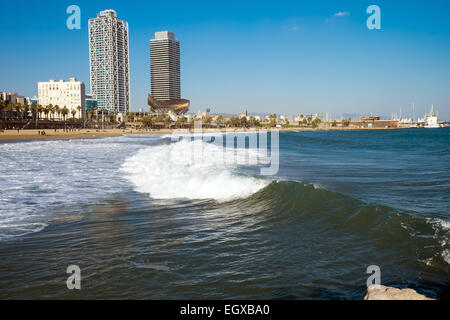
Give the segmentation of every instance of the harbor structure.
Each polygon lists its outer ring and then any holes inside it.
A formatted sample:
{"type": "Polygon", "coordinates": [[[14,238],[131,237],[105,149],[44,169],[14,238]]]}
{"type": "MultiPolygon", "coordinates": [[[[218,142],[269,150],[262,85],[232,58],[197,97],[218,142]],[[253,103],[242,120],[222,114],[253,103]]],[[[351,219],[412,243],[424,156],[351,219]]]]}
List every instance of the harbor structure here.
{"type": "Polygon", "coordinates": [[[434,128],[440,128],[437,111],[436,113],[434,110],[434,105],[432,105],[430,113],[425,116],[424,121],[424,127],[433,129],[434,128]]]}

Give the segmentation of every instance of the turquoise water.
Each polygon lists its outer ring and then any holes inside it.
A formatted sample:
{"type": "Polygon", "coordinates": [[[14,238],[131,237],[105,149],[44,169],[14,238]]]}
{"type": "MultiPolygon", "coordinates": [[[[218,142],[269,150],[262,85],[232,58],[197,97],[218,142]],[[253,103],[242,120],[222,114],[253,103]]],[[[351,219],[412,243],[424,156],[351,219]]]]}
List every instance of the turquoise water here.
{"type": "Polygon", "coordinates": [[[259,176],[259,165],[224,164],[217,160],[217,148],[202,142],[203,161],[192,163],[186,160],[192,145],[188,142],[173,142],[163,136],[130,136],[92,140],[83,140],[0,143],[0,298],[106,299],[361,299],[365,290],[368,266],[377,264],[381,268],[383,284],[416,289],[433,297],[448,298],[450,283],[450,129],[427,130],[412,129],[390,131],[280,132],[280,170],[276,176],[259,176]],[[82,292],[69,291],[66,286],[68,265],[79,265],[82,272],[82,292]]]}

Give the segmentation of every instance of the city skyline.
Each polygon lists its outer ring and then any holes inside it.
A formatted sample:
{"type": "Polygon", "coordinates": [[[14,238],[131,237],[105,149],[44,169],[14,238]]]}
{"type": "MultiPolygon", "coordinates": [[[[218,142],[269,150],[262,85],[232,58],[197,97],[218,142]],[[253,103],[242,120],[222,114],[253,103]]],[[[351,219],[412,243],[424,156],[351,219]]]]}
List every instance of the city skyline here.
{"type": "Polygon", "coordinates": [[[340,2],[322,1],[317,5],[284,1],[280,8],[268,2],[261,2],[257,9],[249,3],[239,4],[233,1],[228,4],[231,11],[222,12],[224,3],[209,4],[198,2],[188,6],[180,1],[170,12],[164,12],[162,3],[153,8],[158,14],[150,21],[144,17],[151,6],[145,3],[125,4],[115,1],[101,1],[95,4],[84,1],[79,2],[82,18],[81,30],[68,30],[65,26],[67,4],[53,4],[42,11],[38,2],[5,3],[6,9],[23,12],[23,19],[38,20],[39,24],[18,25],[6,17],[0,24],[0,35],[9,45],[9,52],[3,52],[0,57],[9,63],[3,68],[9,76],[0,80],[2,91],[13,91],[30,97],[37,94],[36,82],[48,79],[64,79],[75,77],[87,83],[89,79],[88,36],[87,20],[98,12],[110,8],[116,10],[121,18],[130,24],[130,59],[132,112],[145,107],[149,84],[148,40],[156,30],[170,30],[175,32],[183,43],[182,68],[183,94],[192,101],[191,113],[208,107],[218,113],[239,113],[245,110],[254,113],[296,114],[317,112],[390,115],[403,109],[404,116],[411,116],[414,102],[416,117],[422,116],[434,104],[443,120],[450,120],[450,94],[446,91],[449,86],[450,22],[439,14],[450,7],[446,1],[435,1],[431,11],[429,2],[420,1],[411,6],[408,1],[378,2],[382,12],[382,30],[368,30],[365,24],[368,16],[365,9],[373,3],[345,1],[340,2]],[[62,52],[67,55],[67,62],[56,57],[62,52]],[[198,12],[201,5],[204,9],[198,12]]]}

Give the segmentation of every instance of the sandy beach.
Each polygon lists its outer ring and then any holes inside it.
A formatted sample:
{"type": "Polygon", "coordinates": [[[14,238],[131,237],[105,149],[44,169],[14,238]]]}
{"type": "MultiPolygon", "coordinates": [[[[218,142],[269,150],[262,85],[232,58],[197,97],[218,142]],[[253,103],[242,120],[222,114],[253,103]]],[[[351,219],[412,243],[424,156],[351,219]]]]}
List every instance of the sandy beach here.
{"type": "Polygon", "coordinates": [[[11,140],[35,140],[58,139],[92,138],[109,137],[121,136],[125,134],[165,134],[170,133],[173,131],[168,129],[150,131],[152,130],[137,130],[107,129],[103,130],[89,129],[82,129],[77,131],[65,132],[62,130],[20,130],[19,132],[16,130],[7,130],[3,132],[0,132],[0,141],[11,140]],[[39,134],[45,131],[45,135],[39,134]]]}
{"type": "MultiPolygon", "coordinates": [[[[63,139],[71,139],[111,137],[134,134],[170,134],[179,129],[142,130],[122,129],[83,129],[64,133],[64,130],[20,130],[19,132],[16,130],[6,130],[0,133],[0,141],[29,140],[63,139]],[[42,131],[45,131],[45,135],[41,135],[42,131]]],[[[293,127],[291,128],[281,128],[275,130],[284,131],[315,131],[320,130],[335,131],[376,130],[386,130],[388,129],[370,128],[372,129],[352,128],[341,128],[337,127],[329,128],[311,128],[293,127]]],[[[221,132],[234,131],[267,130],[263,128],[255,129],[247,129],[237,128],[233,129],[227,128],[229,129],[205,129],[204,132],[215,132],[219,131],[221,132]]]]}

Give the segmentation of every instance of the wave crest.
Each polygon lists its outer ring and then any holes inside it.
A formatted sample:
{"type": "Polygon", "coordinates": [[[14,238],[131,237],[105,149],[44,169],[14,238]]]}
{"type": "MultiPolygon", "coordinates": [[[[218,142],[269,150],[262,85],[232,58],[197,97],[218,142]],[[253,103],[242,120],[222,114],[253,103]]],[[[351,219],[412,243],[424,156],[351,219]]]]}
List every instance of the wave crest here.
{"type": "Polygon", "coordinates": [[[257,150],[237,149],[232,152],[224,152],[222,148],[216,145],[206,143],[200,140],[192,141],[183,140],[173,144],[155,146],[141,150],[136,154],[126,160],[122,167],[122,171],[126,173],[126,178],[136,187],[136,191],[149,194],[154,199],[212,199],[221,202],[248,197],[268,185],[270,181],[236,174],[237,165],[245,163],[245,159],[258,157],[257,150]]]}

